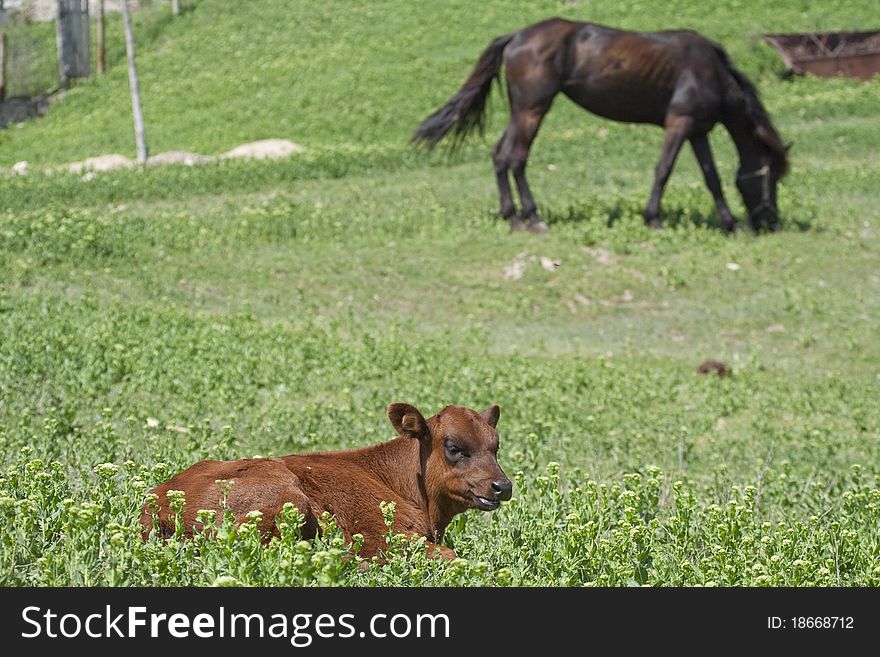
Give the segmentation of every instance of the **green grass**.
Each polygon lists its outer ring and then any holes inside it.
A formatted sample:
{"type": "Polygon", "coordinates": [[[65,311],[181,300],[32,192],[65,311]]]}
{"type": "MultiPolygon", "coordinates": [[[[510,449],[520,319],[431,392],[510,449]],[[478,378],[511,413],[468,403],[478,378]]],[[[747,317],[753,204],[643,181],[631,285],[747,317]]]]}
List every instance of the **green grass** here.
{"type": "MultiPolygon", "coordinates": [[[[875,126],[880,82],[781,77],[777,55],[754,37],[761,32],[854,28],[871,22],[873,3],[731,3],[708,12],[698,3],[569,3],[443,2],[397,11],[397,3],[356,2],[309,5],[263,0],[258,15],[217,0],[201,0],[174,21],[160,4],[138,14],[139,58],[151,148],[218,153],[249,140],[281,136],[305,145],[306,151],[280,162],[223,162],[101,174],[4,177],[0,186],[0,434],[0,583],[9,585],[428,584],[877,585],[880,581],[880,349],[879,134],[875,126]],[[504,120],[504,101],[496,94],[489,131],[455,156],[422,153],[406,146],[413,127],[456,90],[491,37],[553,13],[635,28],[693,27],[720,41],[757,85],[785,140],[794,141],[792,171],[779,190],[784,231],[771,235],[723,235],[692,156],[682,154],[664,197],[664,231],[648,231],[640,220],[663,135],[657,129],[603,122],[559,98],[531,152],[530,179],[551,236],[512,235],[493,215],[497,203],[488,151],[504,120]],[[416,547],[393,543],[390,566],[358,571],[332,526],[317,544],[299,543],[292,515],[284,538],[262,549],[252,529],[226,526],[218,539],[141,543],[137,518],[147,489],[193,461],[366,445],[392,436],[383,410],[393,401],[410,402],[429,414],[450,403],[501,405],[501,464],[515,480],[515,500],[490,516],[469,511],[454,522],[446,539],[465,560],[451,565],[425,562],[416,547]],[[732,364],[733,378],[699,377],[694,368],[710,356],[732,364]],[[524,262],[522,279],[505,278],[505,267],[524,262]],[[540,267],[542,256],[561,263],[553,273],[540,267]]],[[[36,168],[108,152],[134,153],[121,50],[109,75],[80,83],[44,119],[0,133],[0,165],[28,159],[36,168]]],[[[743,215],[732,181],[736,165],[733,147],[720,128],[711,137],[731,206],[743,215]]]]}

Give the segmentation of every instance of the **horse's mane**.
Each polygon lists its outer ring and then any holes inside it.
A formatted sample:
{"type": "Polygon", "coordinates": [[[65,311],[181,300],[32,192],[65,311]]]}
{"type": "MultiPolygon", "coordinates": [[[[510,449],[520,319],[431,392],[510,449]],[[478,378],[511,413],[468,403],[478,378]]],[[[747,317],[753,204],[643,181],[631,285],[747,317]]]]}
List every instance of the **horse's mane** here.
{"type": "Polygon", "coordinates": [[[783,142],[760,99],[757,90],[751,81],[733,65],[725,50],[717,44],[713,44],[715,49],[729,73],[733,77],[742,93],[745,113],[754,126],[754,135],[763,142],[770,152],[774,168],[778,170],[780,178],[786,174],[789,168],[788,153],[788,148],[783,142]]]}

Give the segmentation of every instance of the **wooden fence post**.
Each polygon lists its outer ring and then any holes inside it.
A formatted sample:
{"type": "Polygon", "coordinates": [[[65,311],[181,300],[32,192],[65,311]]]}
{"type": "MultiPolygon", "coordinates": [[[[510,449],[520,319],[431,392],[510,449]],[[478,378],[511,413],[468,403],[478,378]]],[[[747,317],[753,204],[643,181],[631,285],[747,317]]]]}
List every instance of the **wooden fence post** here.
{"type": "Polygon", "coordinates": [[[6,100],[6,78],[7,44],[5,32],[0,32],[0,103],[6,100]]]}
{"type": "Polygon", "coordinates": [[[89,77],[91,67],[90,46],[90,25],[88,15],[88,2],[84,0],[57,0],[56,35],[56,41],[58,56],[59,83],[63,87],[67,86],[71,78],[89,77]]]}
{"type": "Polygon", "coordinates": [[[67,86],[68,82],[67,69],[65,62],[65,54],[67,51],[66,34],[63,28],[63,4],[62,0],[58,0],[57,6],[56,25],[56,47],[58,59],[58,68],[59,84],[62,88],[67,86]]]}
{"type": "Polygon", "coordinates": [[[128,66],[128,70],[135,132],[137,155],[137,160],[142,167],[146,165],[148,156],[143,115],[141,105],[137,72],[135,60],[135,46],[131,18],[128,7],[127,0],[118,0],[123,17],[128,66]]]}
{"type": "Polygon", "coordinates": [[[171,1],[172,9],[172,14],[175,16],[179,15],[180,11],[180,1],[178,0],[173,0],[171,1]]]}
{"type": "Polygon", "coordinates": [[[98,0],[97,7],[97,23],[96,25],[97,39],[96,47],[97,51],[97,60],[96,64],[97,74],[103,74],[106,70],[105,32],[105,13],[104,0],[98,0]]]}

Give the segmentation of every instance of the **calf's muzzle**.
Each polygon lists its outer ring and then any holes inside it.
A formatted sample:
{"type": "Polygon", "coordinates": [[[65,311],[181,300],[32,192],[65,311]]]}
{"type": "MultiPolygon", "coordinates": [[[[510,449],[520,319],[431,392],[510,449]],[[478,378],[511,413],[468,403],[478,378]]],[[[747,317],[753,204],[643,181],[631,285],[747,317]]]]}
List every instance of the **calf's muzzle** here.
{"type": "Polygon", "coordinates": [[[503,501],[509,501],[512,496],[512,482],[506,478],[501,480],[495,481],[491,484],[492,489],[495,493],[498,500],[503,501]]]}

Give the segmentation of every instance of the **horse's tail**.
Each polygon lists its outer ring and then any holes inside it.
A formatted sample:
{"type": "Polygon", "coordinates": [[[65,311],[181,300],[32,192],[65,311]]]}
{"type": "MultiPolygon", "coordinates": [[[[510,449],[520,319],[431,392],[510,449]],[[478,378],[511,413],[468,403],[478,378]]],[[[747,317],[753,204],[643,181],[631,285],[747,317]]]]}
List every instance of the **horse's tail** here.
{"type": "Polygon", "coordinates": [[[516,34],[512,33],[494,39],[478,60],[471,74],[457,93],[443,106],[423,121],[411,138],[411,142],[425,142],[429,148],[433,148],[447,133],[454,129],[453,147],[459,144],[465,137],[476,129],[483,132],[486,100],[490,92],[493,80],[498,77],[502,62],[503,50],[516,34]]]}
{"type": "Polygon", "coordinates": [[[744,106],[745,113],[754,126],[754,135],[764,143],[770,151],[778,168],[780,178],[788,171],[788,147],[783,142],[779,134],[773,125],[769,115],[760,100],[757,90],[751,81],[740,71],[734,66],[726,52],[721,46],[713,43],[715,50],[723,64],[738,86],[744,106]]]}

